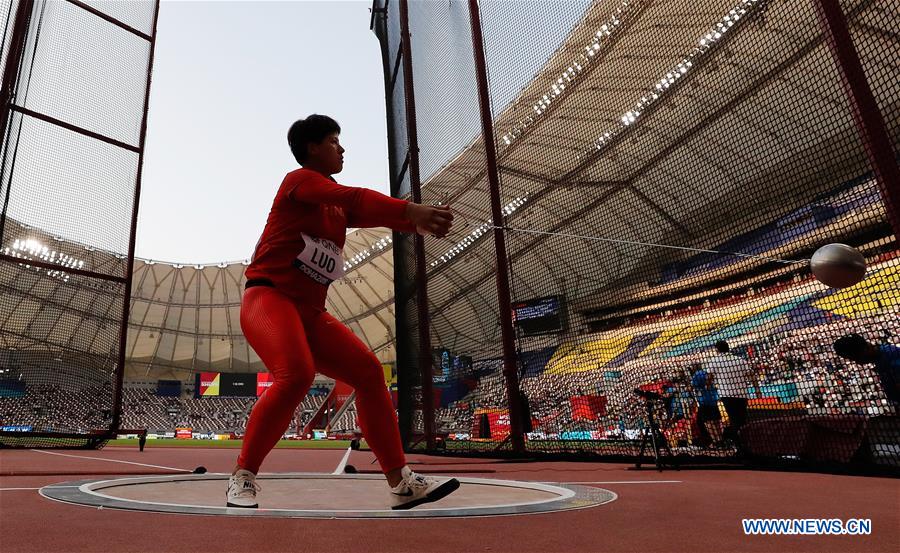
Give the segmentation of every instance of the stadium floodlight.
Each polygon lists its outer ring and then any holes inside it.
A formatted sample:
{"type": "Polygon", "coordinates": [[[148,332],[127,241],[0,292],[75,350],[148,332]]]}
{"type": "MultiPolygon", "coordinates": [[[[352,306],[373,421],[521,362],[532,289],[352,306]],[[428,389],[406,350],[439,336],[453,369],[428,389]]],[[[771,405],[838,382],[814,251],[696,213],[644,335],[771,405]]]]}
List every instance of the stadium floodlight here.
{"type": "Polygon", "coordinates": [[[378,240],[370,247],[354,255],[350,260],[345,262],[344,266],[345,272],[355,267],[373,255],[377,251],[384,251],[392,242],[392,236],[387,236],[378,240]]]}
{"type": "MultiPolygon", "coordinates": [[[[478,226],[468,235],[451,247],[443,254],[429,264],[431,268],[436,267],[453,259],[457,254],[462,253],[466,249],[473,244],[494,225],[490,222],[485,222],[478,226]]],[[[509,216],[528,201],[528,196],[526,195],[514,199],[501,209],[504,215],[509,216]]]]}
{"type": "MultiPolygon", "coordinates": [[[[84,268],[84,262],[75,258],[49,248],[38,240],[29,238],[29,239],[15,239],[11,247],[4,247],[3,251],[6,255],[27,261],[36,259],[41,261],[55,264],[70,268],[84,268]]],[[[38,271],[46,271],[47,276],[58,277],[68,282],[69,275],[63,271],[49,270],[34,267],[38,271]]],[[[32,268],[31,264],[22,264],[28,269],[32,268]]]]}
{"type": "MultiPolygon", "coordinates": [[[[666,72],[664,76],[655,83],[649,94],[645,94],[637,103],[636,108],[624,114],[620,119],[620,124],[618,128],[606,132],[595,140],[591,150],[602,150],[608,145],[609,139],[631,125],[639,114],[652,104],[659,101],[666,92],[682,77],[687,74],[693,63],[692,59],[705,55],[713,44],[719,41],[747,11],[747,7],[751,8],[761,0],[742,0],[740,4],[727,13],[698,39],[701,48],[695,48],[671,70],[666,72]]],[[[579,158],[585,157],[587,152],[579,154],[579,158]]]]}
{"type": "MultiPolygon", "coordinates": [[[[580,54],[580,59],[587,64],[601,50],[602,44],[608,42],[609,38],[624,21],[620,16],[624,16],[628,10],[629,2],[623,1],[608,21],[601,26],[592,37],[591,42],[584,47],[584,53],[580,54]]],[[[505,146],[511,145],[514,140],[520,136],[525,128],[535,123],[537,119],[530,116],[522,120],[518,121],[512,131],[508,131],[503,137],[505,146]]],[[[568,82],[573,82],[576,71],[580,73],[584,67],[575,60],[562,75],[556,84],[561,84],[563,78],[568,82]]],[[[532,108],[538,116],[543,115],[547,108],[550,100],[546,94],[532,108]]],[[[551,86],[552,95],[556,97],[562,94],[565,87],[561,87],[557,90],[555,86],[551,86]]]]}

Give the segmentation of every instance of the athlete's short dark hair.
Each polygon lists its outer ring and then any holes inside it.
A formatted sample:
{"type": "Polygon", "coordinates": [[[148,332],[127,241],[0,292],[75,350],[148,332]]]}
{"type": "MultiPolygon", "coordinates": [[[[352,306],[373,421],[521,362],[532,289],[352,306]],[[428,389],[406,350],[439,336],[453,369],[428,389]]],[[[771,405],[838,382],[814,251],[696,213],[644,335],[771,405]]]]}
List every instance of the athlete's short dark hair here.
{"type": "Polygon", "coordinates": [[[726,341],[722,340],[715,342],[715,349],[721,353],[725,353],[729,352],[729,345],[726,341]]]}
{"type": "Polygon", "coordinates": [[[328,116],[317,114],[311,114],[307,118],[298,120],[291,125],[287,135],[289,147],[298,163],[303,164],[307,158],[307,145],[310,143],[321,143],[325,138],[331,134],[340,133],[340,126],[335,120],[328,116]]]}

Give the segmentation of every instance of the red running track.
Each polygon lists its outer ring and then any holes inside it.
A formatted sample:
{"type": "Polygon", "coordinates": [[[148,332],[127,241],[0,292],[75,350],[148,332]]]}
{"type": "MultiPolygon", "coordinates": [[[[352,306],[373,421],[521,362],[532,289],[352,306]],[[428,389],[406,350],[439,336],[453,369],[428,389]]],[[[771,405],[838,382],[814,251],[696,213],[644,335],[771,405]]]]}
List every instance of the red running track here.
{"type": "MultiPolygon", "coordinates": [[[[149,448],[142,453],[133,448],[109,448],[99,451],[57,451],[74,458],[33,451],[0,450],[0,552],[29,552],[207,552],[418,552],[647,552],[868,552],[900,552],[900,479],[736,470],[635,471],[622,464],[549,462],[521,463],[413,455],[410,459],[418,469],[460,471],[467,476],[531,481],[580,482],[615,491],[619,499],[601,507],[568,512],[500,517],[419,520],[319,520],[246,518],[161,514],[108,510],[58,503],[42,498],[35,488],[57,482],[117,474],[165,473],[165,469],[124,464],[120,461],[187,469],[203,464],[211,472],[230,472],[237,449],[149,448]],[[748,536],[743,534],[741,518],[871,518],[871,536],[748,536]]],[[[275,449],[265,463],[264,472],[333,472],[345,450],[275,449]]],[[[371,452],[353,452],[349,461],[361,470],[373,468],[371,452]]]]}

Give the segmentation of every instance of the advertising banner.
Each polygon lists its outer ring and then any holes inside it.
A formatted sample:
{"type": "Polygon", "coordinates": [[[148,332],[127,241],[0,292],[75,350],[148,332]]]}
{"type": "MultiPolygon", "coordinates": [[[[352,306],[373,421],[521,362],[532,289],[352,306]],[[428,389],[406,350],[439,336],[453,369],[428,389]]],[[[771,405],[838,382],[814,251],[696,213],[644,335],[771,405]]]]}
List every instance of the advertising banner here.
{"type": "Polygon", "coordinates": [[[559,438],[565,440],[597,440],[604,439],[605,433],[601,431],[568,431],[560,433],[559,438]]]}
{"type": "Polygon", "coordinates": [[[192,439],[192,427],[180,427],[176,428],[175,437],[177,439],[192,439]]]}
{"type": "Polygon", "coordinates": [[[396,388],[397,384],[397,379],[396,372],[393,364],[382,364],[383,371],[386,385],[391,389],[396,388]]]}
{"type": "Polygon", "coordinates": [[[215,372],[201,372],[198,379],[200,380],[198,388],[199,392],[198,396],[205,397],[218,396],[220,389],[220,374],[215,372]]]}
{"type": "Polygon", "coordinates": [[[488,409],[480,408],[475,410],[472,435],[474,440],[502,441],[508,437],[510,433],[510,423],[508,409],[488,409]]]}
{"type": "Polygon", "coordinates": [[[5,426],[0,426],[0,430],[7,432],[29,432],[33,431],[33,426],[29,425],[9,425],[5,426]]]}
{"type": "Polygon", "coordinates": [[[262,373],[258,373],[256,376],[257,380],[256,391],[256,396],[258,397],[262,395],[265,390],[271,386],[274,382],[273,376],[267,372],[262,373]]]}
{"type": "Polygon", "coordinates": [[[570,402],[573,420],[582,420],[595,421],[606,414],[607,400],[606,396],[596,395],[583,395],[579,396],[570,396],[570,402]]]}

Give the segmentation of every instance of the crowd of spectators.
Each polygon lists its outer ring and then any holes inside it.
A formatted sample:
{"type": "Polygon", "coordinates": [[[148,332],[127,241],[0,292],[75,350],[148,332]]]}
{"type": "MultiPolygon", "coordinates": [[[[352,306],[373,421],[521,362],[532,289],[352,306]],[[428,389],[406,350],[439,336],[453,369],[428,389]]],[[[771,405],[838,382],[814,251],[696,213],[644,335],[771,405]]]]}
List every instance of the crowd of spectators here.
{"type": "Polygon", "coordinates": [[[87,433],[94,429],[108,427],[112,416],[112,394],[107,383],[70,389],[58,383],[37,383],[26,387],[25,395],[0,398],[0,426],[29,427],[33,431],[42,431],[68,433],[87,433]]]}
{"type": "MultiPolygon", "coordinates": [[[[724,408],[728,395],[746,392],[750,415],[764,411],[771,417],[776,407],[786,413],[816,415],[860,415],[873,417],[898,413],[898,406],[887,398],[878,376],[871,367],[846,360],[835,353],[834,342],[841,337],[855,332],[873,344],[900,344],[900,305],[881,305],[850,317],[832,316],[802,324],[784,326],[784,318],[728,336],[731,354],[744,360],[754,373],[735,390],[734,383],[721,381],[724,373],[708,366],[715,352],[710,346],[673,354],[664,346],[605,371],[602,362],[571,364],[576,370],[529,370],[530,377],[520,379],[522,394],[536,429],[549,436],[569,431],[591,431],[610,438],[632,436],[646,424],[646,400],[633,392],[637,388],[653,389],[664,395],[659,419],[670,424],[675,442],[691,442],[691,436],[677,421],[691,419],[703,404],[723,404],[722,419],[735,417],[724,408]],[[603,396],[606,400],[605,412],[586,417],[574,412],[572,398],[579,396],[603,396]]],[[[0,398],[0,425],[30,426],[34,430],[85,432],[110,425],[112,396],[109,382],[93,385],[82,382],[72,388],[56,383],[29,383],[23,396],[0,398]]],[[[122,427],[166,431],[185,426],[199,432],[243,433],[254,398],[194,397],[189,392],[177,397],[158,397],[153,389],[124,387],[122,427]]],[[[435,412],[439,431],[465,433],[473,431],[477,409],[504,409],[508,406],[507,389],[499,358],[474,361],[471,373],[479,375],[473,391],[435,412]]],[[[627,329],[635,337],[652,325],[677,324],[679,317],[701,317],[723,307],[705,302],[682,312],[633,319],[627,329]]],[[[748,293],[741,301],[726,303],[738,309],[765,296],[772,306],[790,300],[804,283],[799,280],[748,293]]],[[[330,426],[334,432],[354,432],[358,426],[356,407],[351,404],[330,426]]],[[[571,351],[581,359],[592,355],[585,342],[623,331],[619,328],[580,338],[571,351]]],[[[326,396],[308,395],[298,409],[297,421],[317,410],[326,396]]],[[[727,424],[700,424],[712,444],[727,439],[727,424]]],[[[416,413],[413,426],[422,427],[421,413],[416,413]]]]}
{"type": "Polygon", "coordinates": [[[329,430],[334,433],[342,434],[353,433],[360,431],[358,420],[358,415],[355,403],[351,403],[336,420],[332,421],[329,425],[329,430]]]}
{"type": "MultiPolygon", "coordinates": [[[[243,434],[250,411],[256,401],[256,397],[207,397],[195,398],[189,393],[176,397],[157,396],[155,390],[144,388],[130,388],[126,386],[123,395],[121,429],[145,429],[152,433],[168,433],[186,427],[201,433],[243,434]]],[[[48,385],[29,385],[24,395],[17,397],[0,397],[0,425],[18,427],[23,431],[27,426],[33,431],[88,433],[94,430],[108,428],[111,422],[113,394],[108,385],[70,388],[58,384],[48,385]]],[[[325,395],[308,395],[298,407],[298,416],[304,412],[315,412],[325,399],[325,395]]]]}
{"type": "Polygon", "coordinates": [[[853,319],[839,320],[826,324],[797,330],[778,340],[773,337],[766,337],[755,344],[755,361],[760,372],[762,384],[775,385],[789,383],[796,384],[800,397],[809,413],[814,414],[858,413],[875,416],[892,410],[879,380],[872,371],[842,358],[835,353],[833,345],[839,337],[852,333],[859,334],[874,343],[900,344],[900,314],[893,311],[853,319]]]}
{"type": "MultiPolygon", "coordinates": [[[[900,344],[900,317],[895,310],[792,330],[780,335],[742,336],[731,342],[737,354],[747,360],[756,372],[757,389],[749,391],[751,400],[761,390],[766,397],[778,389],[787,389],[782,400],[810,415],[857,414],[872,416],[895,413],[897,408],[886,398],[879,379],[870,368],[845,360],[834,352],[833,341],[849,333],[857,333],[874,343],[900,344]]],[[[691,374],[712,354],[707,350],[670,358],[655,356],[631,360],[610,375],[602,370],[571,373],[545,371],[520,383],[532,417],[543,432],[550,434],[576,430],[601,430],[610,437],[621,437],[628,430],[641,429],[646,419],[644,401],[633,393],[636,387],[669,382],[678,402],[670,401],[668,411],[692,412],[701,393],[691,385],[691,374]],[[573,417],[572,396],[606,395],[608,411],[596,420],[573,417]]],[[[124,388],[122,428],[145,428],[152,431],[168,431],[187,426],[198,432],[244,433],[248,415],[257,398],[195,397],[159,397],[151,389],[124,388]]],[[[58,384],[28,385],[25,396],[0,398],[0,424],[31,427],[35,430],[85,432],[110,425],[112,395],[107,384],[69,389],[58,384]]],[[[474,413],[477,408],[504,408],[507,404],[506,382],[496,361],[472,392],[435,413],[440,431],[467,433],[473,428],[474,413]]],[[[335,432],[354,431],[358,428],[356,407],[352,404],[330,427],[335,432]]],[[[325,396],[306,397],[297,411],[315,413],[325,396]]]]}
{"type": "MultiPolygon", "coordinates": [[[[749,415],[777,416],[781,413],[817,415],[859,415],[871,417],[896,414],[899,407],[887,398],[878,375],[871,365],[861,365],[836,355],[833,343],[842,336],[855,332],[874,344],[900,344],[900,311],[897,306],[882,306],[877,310],[847,318],[834,316],[805,327],[801,325],[775,332],[773,325],[762,325],[729,339],[733,354],[747,362],[751,375],[742,383],[749,403],[749,415]]],[[[636,358],[608,372],[598,362],[597,369],[569,372],[545,370],[533,377],[519,380],[533,419],[544,434],[553,436],[568,431],[598,431],[606,437],[634,436],[646,423],[646,402],[634,393],[635,388],[656,389],[667,395],[660,404],[662,421],[677,422],[677,412],[688,421],[704,399],[720,407],[722,423],[701,425],[706,444],[720,444],[728,438],[728,414],[719,393],[713,396],[706,389],[716,389],[715,369],[700,390],[694,376],[716,354],[712,346],[672,356],[664,347],[650,355],[636,358]],[[601,395],[607,398],[607,413],[594,419],[575,416],[571,402],[572,396],[601,395]]],[[[437,411],[436,418],[447,432],[469,432],[474,426],[474,412],[480,408],[505,409],[508,404],[505,379],[499,369],[479,381],[478,387],[466,396],[437,411]]],[[[685,427],[673,425],[674,442],[691,442],[685,427]]],[[[776,290],[761,291],[788,299],[790,289],[779,284],[776,290]]],[[[733,383],[719,382],[718,387],[735,394],[733,383]]]]}

